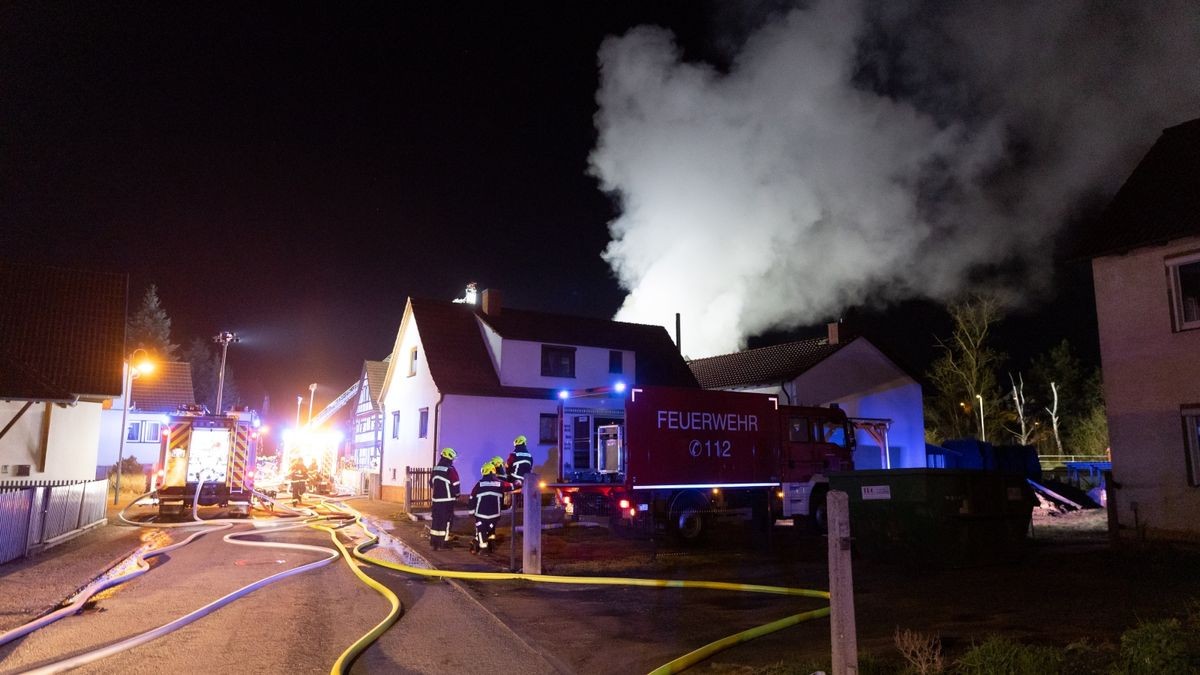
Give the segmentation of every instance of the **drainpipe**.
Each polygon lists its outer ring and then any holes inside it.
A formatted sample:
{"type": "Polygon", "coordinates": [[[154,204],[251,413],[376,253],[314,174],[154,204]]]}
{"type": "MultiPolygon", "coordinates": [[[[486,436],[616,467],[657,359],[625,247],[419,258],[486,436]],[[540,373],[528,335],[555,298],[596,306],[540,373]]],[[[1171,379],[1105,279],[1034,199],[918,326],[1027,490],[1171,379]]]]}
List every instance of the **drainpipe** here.
{"type": "Polygon", "coordinates": [[[440,427],[440,408],[444,399],[444,393],[439,391],[439,398],[434,408],[433,431],[433,460],[430,465],[431,466],[436,464],[439,451],[438,444],[438,439],[440,427]]]}
{"type": "Polygon", "coordinates": [[[788,381],[782,381],[781,384],[781,390],[785,396],[787,400],[787,405],[792,405],[792,398],[790,393],[787,388],[788,381]]]}

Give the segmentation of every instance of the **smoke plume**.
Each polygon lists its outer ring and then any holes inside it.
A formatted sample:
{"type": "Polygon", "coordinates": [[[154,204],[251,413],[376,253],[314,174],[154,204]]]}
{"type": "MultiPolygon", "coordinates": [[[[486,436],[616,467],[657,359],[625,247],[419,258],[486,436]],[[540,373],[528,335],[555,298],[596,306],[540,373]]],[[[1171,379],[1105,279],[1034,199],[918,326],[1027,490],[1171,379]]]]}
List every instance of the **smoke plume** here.
{"type": "Polygon", "coordinates": [[[590,165],[602,188],[618,197],[621,209],[604,256],[628,293],[617,319],[667,325],[682,312],[685,353],[696,357],[737,350],[749,335],[827,321],[851,306],[884,304],[908,298],[946,299],[982,284],[1018,297],[1045,290],[1056,234],[1084,198],[1112,194],[1163,128],[1200,116],[1200,6],[1190,3],[952,3],[864,5],[828,0],[772,16],[745,37],[726,65],[686,61],[668,30],[640,26],[601,45],[597,124],[599,135],[590,165]]]}

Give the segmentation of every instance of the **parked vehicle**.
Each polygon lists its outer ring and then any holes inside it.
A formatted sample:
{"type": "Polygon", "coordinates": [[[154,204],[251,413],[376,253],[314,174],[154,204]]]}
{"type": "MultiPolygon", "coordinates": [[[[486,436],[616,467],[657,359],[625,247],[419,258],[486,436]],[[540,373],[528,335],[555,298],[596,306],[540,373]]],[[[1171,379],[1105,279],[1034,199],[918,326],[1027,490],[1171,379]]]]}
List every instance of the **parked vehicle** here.
{"type": "Polygon", "coordinates": [[[160,515],[179,515],[191,508],[199,488],[198,505],[232,506],[241,513],[248,514],[253,491],[258,419],[253,411],[232,411],[224,415],[208,415],[202,410],[184,410],[169,417],[168,423],[163,427],[156,489],[160,515]]]}
{"type": "Polygon", "coordinates": [[[828,472],[853,469],[854,431],[843,411],[835,407],[801,407],[782,404],[776,395],[665,387],[630,388],[625,395],[623,413],[608,411],[605,425],[599,425],[585,446],[596,456],[584,459],[577,452],[579,437],[576,421],[586,417],[560,413],[560,452],[558,481],[552,486],[571,515],[607,515],[613,527],[673,532],[685,539],[699,539],[719,520],[749,520],[765,528],[780,519],[792,519],[794,524],[824,528],[828,472]],[[586,460],[587,470],[577,469],[586,460]]]}

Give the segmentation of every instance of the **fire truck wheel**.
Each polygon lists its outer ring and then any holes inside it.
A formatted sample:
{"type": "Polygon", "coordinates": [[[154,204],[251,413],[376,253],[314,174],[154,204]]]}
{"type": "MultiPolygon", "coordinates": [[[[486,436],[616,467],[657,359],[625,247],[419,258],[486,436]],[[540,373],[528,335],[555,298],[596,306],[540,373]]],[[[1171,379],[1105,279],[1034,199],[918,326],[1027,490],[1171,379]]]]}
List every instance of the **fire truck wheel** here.
{"type": "Polygon", "coordinates": [[[808,519],[811,531],[817,534],[824,534],[827,530],[827,510],[826,497],[828,490],[819,488],[813,491],[811,499],[811,514],[808,519]]]}
{"type": "Polygon", "coordinates": [[[686,543],[699,543],[706,537],[711,529],[711,522],[709,518],[710,505],[707,498],[698,491],[690,490],[675,495],[670,511],[670,525],[679,539],[686,543]]]}

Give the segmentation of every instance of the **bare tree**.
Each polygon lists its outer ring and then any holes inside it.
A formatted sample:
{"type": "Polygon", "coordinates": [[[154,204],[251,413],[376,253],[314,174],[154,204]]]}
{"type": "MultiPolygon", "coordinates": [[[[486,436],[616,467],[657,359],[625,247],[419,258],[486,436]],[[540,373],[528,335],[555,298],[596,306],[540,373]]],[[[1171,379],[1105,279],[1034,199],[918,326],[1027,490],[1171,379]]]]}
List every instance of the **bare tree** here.
{"type": "Polygon", "coordinates": [[[1052,424],[1053,434],[1058,454],[1064,454],[1059,431],[1059,417],[1058,413],[1059,401],[1058,389],[1055,382],[1051,382],[1050,385],[1053,396],[1053,403],[1051,407],[1044,408],[1050,417],[1052,424]]]}
{"type": "Polygon", "coordinates": [[[948,341],[937,340],[943,354],[931,364],[928,376],[935,390],[927,405],[927,419],[931,427],[929,434],[938,441],[949,438],[960,438],[970,435],[972,431],[982,440],[984,435],[984,416],[995,418],[997,410],[992,394],[998,389],[995,371],[1003,356],[988,345],[990,327],[1000,320],[1002,314],[1000,302],[992,296],[975,294],[951,306],[949,312],[954,323],[954,330],[948,341]],[[975,406],[982,405],[983,413],[975,406]]]}
{"type": "Polygon", "coordinates": [[[1019,432],[1010,428],[1005,427],[1014,437],[1019,445],[1029,445],[1034,435],[1034,427],[1026,413],[1026,400],[1024,392],[1023,375],[1019,373],[1016,381],[1009,372],[1010,382],[1012,386],[1012,400],[1020,427],[1019,432]]]}

